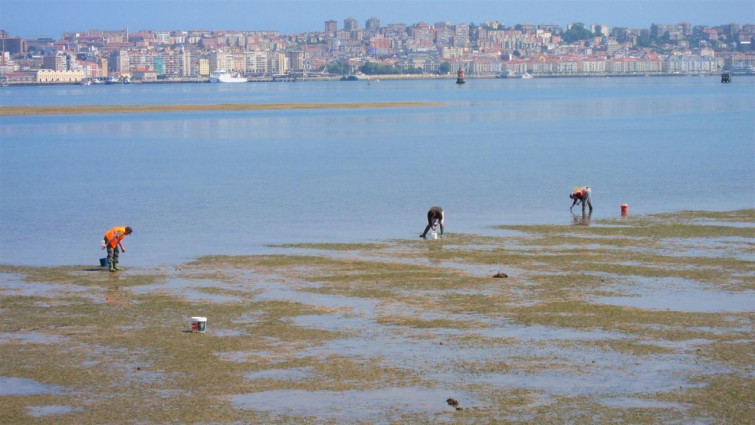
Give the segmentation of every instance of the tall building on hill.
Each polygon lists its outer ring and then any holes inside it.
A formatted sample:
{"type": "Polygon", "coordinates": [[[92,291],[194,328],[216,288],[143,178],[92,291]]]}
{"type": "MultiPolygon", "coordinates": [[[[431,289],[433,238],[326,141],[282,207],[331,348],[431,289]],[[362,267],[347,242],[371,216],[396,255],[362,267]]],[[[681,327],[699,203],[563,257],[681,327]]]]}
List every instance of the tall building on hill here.
{"type": "Polygon", "coordinates": [[[344,19],[344,30],[346,31],[350,31],[357,30],[359,27],[358,22],[355,18],[351,17],[349,17],[344,19]]]}
{"type": "Polygon", "coordinates": [[[3,52],[7,52],[11,55],[15,55],[24,54],[27,52],[27,45],[25,40],[18,37],[13,37],[9,35],[6,31],[0,29],[0,50],[3,52]]]}
{"type": "Polygon", "coordinates": [[[333,20],[329,20],[325,22],[325,32],[327,35],[334,36],[338,29],[338,26],[337,21],[333,20]]]}
{"type": "Polygon", "coordinates": [[[377,34],[379,31],[380,25],[380,21],[378,18],[372,17],[366,21],[365,26],[365,30],[366,30],[368,34],[372,36],[377,34]]]}

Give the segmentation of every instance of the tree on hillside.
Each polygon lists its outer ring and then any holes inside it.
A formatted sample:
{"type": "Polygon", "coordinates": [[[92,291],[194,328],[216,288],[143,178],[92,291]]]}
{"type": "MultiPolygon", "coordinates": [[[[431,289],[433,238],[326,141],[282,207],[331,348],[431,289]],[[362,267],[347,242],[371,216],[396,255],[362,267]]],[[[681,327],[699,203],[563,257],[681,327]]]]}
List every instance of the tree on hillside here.
{"type": "Polygon", "coordinates": [[[591,39],[593,35],[590,30],[586,29],[583,23],[579,22],[572,25],[563,35],[563,40],[568,43],[591,39]]]}
{"type": "Polygon", "coordinates": [[[652,43],[652,39],[650,35],[650,31],[646,29],[642,29],[640,35],[637,40],[637,45],[640,47],[650,47],[652,43]]]}
{"type": "Polygon", "coordinates": [[[340,60],[338,61],[331,62],[327,64],[327,69],[330,74],[338,74],[345,75],[351,73],[351,67],[346,61],[340,60]]]}

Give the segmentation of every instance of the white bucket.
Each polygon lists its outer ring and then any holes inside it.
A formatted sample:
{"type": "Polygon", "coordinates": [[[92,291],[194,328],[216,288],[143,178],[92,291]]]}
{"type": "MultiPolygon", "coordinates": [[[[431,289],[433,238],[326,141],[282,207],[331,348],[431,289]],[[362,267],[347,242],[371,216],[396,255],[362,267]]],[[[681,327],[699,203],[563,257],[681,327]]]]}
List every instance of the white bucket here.
{"type": "Polygon", "coordinates": [[[437,232],[433,231],[431,234],[431,238],[434,239],[438,239],[438,235],[437,232]]]}
{"type": "Polygon", "coordinates": [[[207,318],[205,317],[191,317],[192,332],[195,333],[202,333],[206,331],[206,326],[207,318]]]}

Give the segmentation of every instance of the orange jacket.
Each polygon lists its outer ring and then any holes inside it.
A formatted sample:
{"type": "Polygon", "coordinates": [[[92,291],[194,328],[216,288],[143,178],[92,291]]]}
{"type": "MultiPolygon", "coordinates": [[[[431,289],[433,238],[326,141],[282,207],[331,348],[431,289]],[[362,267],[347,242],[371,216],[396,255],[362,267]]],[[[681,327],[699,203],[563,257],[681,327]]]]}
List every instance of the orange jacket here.
{"type": "Polygon", "coordinates": [[[113,228],[106,232],[104,236],[106,241],[109,241],[109,245],[114,248],[125,238],[126,234],[126,226],[122,227],[118,226],[113,228]]]}

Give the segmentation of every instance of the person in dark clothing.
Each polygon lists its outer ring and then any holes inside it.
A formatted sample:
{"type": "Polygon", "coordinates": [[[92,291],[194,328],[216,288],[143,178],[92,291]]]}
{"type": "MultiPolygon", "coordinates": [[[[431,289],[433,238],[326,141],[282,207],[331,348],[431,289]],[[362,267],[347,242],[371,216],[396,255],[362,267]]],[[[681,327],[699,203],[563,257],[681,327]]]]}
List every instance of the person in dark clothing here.
{"type": "Polygon", "coordinates": [[[427,234],[431,228],[435,231],[436,226],[440,225],[440,233],[441,237],[443,236],[445,223],[444,220],[444,212],[442,208],[438,206],[434,206],[430,208],[427,214],[428,223],[424,231],[420,236],[422,238],[426,238],[427,234]]]}

